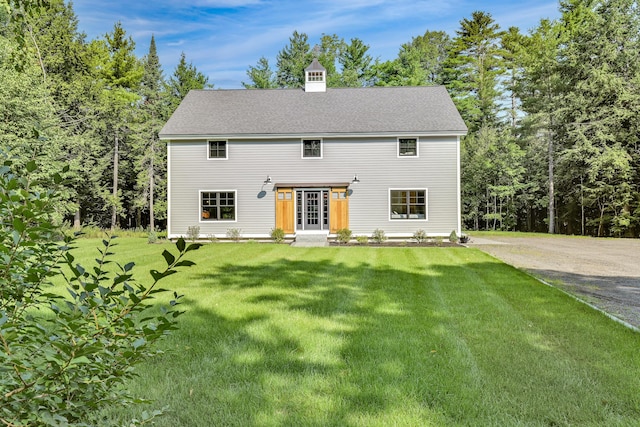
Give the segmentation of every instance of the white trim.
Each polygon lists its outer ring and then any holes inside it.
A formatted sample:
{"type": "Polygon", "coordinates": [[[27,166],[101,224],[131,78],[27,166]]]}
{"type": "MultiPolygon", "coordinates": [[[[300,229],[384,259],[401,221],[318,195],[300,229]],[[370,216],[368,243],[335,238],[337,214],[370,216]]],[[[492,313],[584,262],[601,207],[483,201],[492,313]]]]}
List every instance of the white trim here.
{"type": "Polygon", "coordinates": [[[314,138],[303,138],[300,140],[301,148],[301,158],[304,160],[318,160],[323,159],[323,145],[324,145],[322,137],[316,137],[314,138]],[[318,157],[311,157],[313,156],[305,157],[304,154],[304,145],[305,141],[314,141],[319,139],[320,143],[320,156],[318,157]]]}
{"type": "Polygon", "coordinates": [[[420,138],[418,137],[406,137],[404,136],[400,137],[401,136],[397,137],[397,151],[396,149],[397,158],[410,158],[408,159],[415,158],[419,158],[419,152],[420,138]],[[416,151],[415,155],[401,155],[400,152],[400,140],[402,139],[415,139],[416,143],[416,151]]]}
{"type": "Polygon", "coordinates": [[[172,141],[168,141],[167,144],[167,210],[166,214],[167,222],[167,236],[171,236],[171,210],[172,212],[171,203],[171,154],[170,156],[172,141]]]}
{"type": "Polygon", "coordinates": [[[228,160],[229,156],[229,143],[228,139],[213,139],[209,138],[211,139],[207,139],[206,146],[206,152],[207,160],[220,161],[224,160],[228,160]],[[224,158],[220,157],[210,157],[211,150],[210,149],[210,144],[213,142],[224,142],[225,144],[225,156],[224,158]]]}
{"type": "Polygon", "coordinates": [[[207,134],[171,134],[159,136],[161,140],[168,140],[185,141],[209,139],[213,140],[250,139],[280,139],[284,138],[291,139],[310,139],[343,137],[356,138],[391,137],[426,137],[449,136],[462,136],[468,133],[465,131],[434,131],[432,132],[426,131],[424,132],[399,133],[397,132],[371,132],[363,133],[343,132],[315,134],[290,134],[284,133],[262,134],[221,134],[217,135],[207,134]]]}
{"type": "Polygon", "coordinates": [[[457,235],[460,236],[462,235],[461,208],[462,210],[461,203],[461,176],[460,153],[460,143],[461,139],[458,135],[456,143],[456,151],[457,159],[456,163],[457,171],[457,216],[457,235]]]}
{"type": "Polygon", "coordinates": [[[428,188],[419,188],[412,187],[408,188],[388,188],[388,220],[394,222],[401,222],[399,223],[408,222],[428,222],[429,202],[428,192],[428,188]],[[425,191],[425,218],[391,218],[391,191],[425,191]]]}
{"type": "Polygon", "coordinates": [[[221,189],[209,190],[205,189],[203,190],[198,190],[198,199],[199,209],[197,213],[198,215],[198,222],[201,223],[208,224],[231,223],[238,223],[238,204],[237,189],[221,189]],[[234,220],[207,220],[202,218],[202,213],[203,209],[202,202],[202,192],[224,193],[224,192],[228,193],[230,192],[234,193],[234,220]]]}

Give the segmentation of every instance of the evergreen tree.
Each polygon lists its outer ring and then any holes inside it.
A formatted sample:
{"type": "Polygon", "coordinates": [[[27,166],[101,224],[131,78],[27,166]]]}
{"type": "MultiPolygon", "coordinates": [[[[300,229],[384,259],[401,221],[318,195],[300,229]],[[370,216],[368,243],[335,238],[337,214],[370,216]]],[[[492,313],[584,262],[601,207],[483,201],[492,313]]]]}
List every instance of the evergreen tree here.
{"type": "Polygon", "coordinates": [[[179,62],[174,70],[173,74],[166,85],[166,89],[170,112],[174,111],[190,90],[196,90],[214,87],[209,82],[209,78],[202,73],[191,63],[187,64],[185,55],[183,51],[179,62]]]}
{"type": "Polygon", "coordinates": [[[276,77],[278,86],[282,88],[300,88],[304,86],[304,70],[312,61],[313,57],[310,51],[307,34],[294,31],[293,36],[289,38],[290,43],[281,50],[277,56],[277,75],[276,77]]]}
{"type": "Polygon", "coordinates": [[[373,58],[367,53],[370,47],[361,40],[357,38],[352,38],[349,45],[345,44],[339,55],[338,60],[342,68],[341,79],[341,86],[352,87],[362,87],[368,85],[372,75],[371,67],[373,58]]]}
{"type": "Polygon", "coordinates": [[[148,226],[150,230],[155,230],[156,224],[156,216],[165,217],[164,208],[159,213],[156,207],[156,201],[166,199],[166,146],[159,139],[158,134],[168,116],[168,109],[163,95],[164,79],[158,55],[154,36],[152,36],[148,53],[143,60],[144,70],[140,88],[141,101],[136,112],[136,120],[132,137],[133,145],[134,166],[136,181],[132,195],[136,226],[141,228],[142,224],[141,214],[145,210],[148,216],[148,226]]]}
{"type": "MultiPolygon", "coordinates": [[[[555,160],[557,156],[558,120],[555,115],[559,107],[559,100],[562,92],[563,80],[558,71],[559,48],[564,36],[562,26],[548,20],[542,20],[540,24],[531,35],[524,41],[525,47],[523,54],[524,73],[518,82],[516,89],[522,102],[522,109],[528,113],[525,125],[531,141],[539,140],[531,145],[537,149],[530,155],[537,157],[540,153],[538,149],[545,146],[547,172],[546,177],[546,190],[544,197],[547,202],[547,231],[552,234],[556,232],[556,217],[555,160]]],[[[531,170],[531,176],[537,176],[535,172],[531,170]]]]}
{"type": "Polygon", "coordinates": [[[264,57],[261,57],[256,66],[250,66],[247,75],[251,82],[249,83],[242,82],[243,86],[248,89],[265,89],[278,87],[277,85],[274,74],[269,65],[268,59],[264,57]]]}
{"type": "MultiPolygon", "coordinates": [[[[111,141],[113,148],[111,152],[113,177],[111,195],[104,195],[107,204],[111,209],[111,229],[115,229],[119,224],[118,219],[126,210],[122,198],[122,192],[120,186],[120,168],[121,152],[126,155],[129,148],[126,143],[134,107],[139,97],[137,93],[144,70],[134,52],[135,44],[131,37],[127,37],[125,31],[119,22],[114,25],[113,33],[106,34],[105,40],[96,42],[97,52],[102,53],[102,62],[99,69],[99,73],[102,79],[103,88],[101,100],[101,113],[105,126],[105,142],[111,141]]],[[[124,165],[128,167],[129,176],[133,175],[131,165],[124,165]]]]}
{"type": "MultiPolygon", "coordinates": [[[[568,30],[568,37],[560,52],[560,67],[561,79],[565,84],[558,116],[562,141],[564,150],[580,154],[578,168],[587,167],[583,170],[585,202],[591,211],[586,222],[597,228],[597,235],[638,235],[640,228],[640,200],[639,183],[640,153],[637,148],[640,143],[640,60],[640,10],[637,2],[632,0],[606,0],[597,2],[573,0],[561,3],[562,22],[568,30]]],[[[563,156],[562,170],[565,176],[577,176],[575,166],[570,156],[563,156]]],[[[566,182],[572,187],[578,184],[575,180],[566,182]]]]}
{"type": "Polygon", "coordinates": [[[471,132],[476,130],[483,125],[491,126],[498,121],[500,91],[498,78],[503,74],[504,70],[501,58],[502,54],[499,44],[501,33],[498,26],[489,13],[475,11],[472,15],[472,19],[462,19],[460,29],[456,31],[456,36],[453,40],[445,66],[445,82],[471,132]]]}

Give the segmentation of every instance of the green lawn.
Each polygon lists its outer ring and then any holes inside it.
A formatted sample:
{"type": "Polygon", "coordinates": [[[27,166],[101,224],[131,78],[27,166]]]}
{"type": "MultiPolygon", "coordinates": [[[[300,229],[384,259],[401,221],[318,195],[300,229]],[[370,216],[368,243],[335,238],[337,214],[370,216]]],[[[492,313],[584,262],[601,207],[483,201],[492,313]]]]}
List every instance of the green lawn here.
{"type": "MultiPolygon", "coordinates": [[[[465,248],[374,248],[360,247],[296,248],[283,245],[253,243],[235,244],[210,244],[189,255],[199,265],[169,278],[163,285],[184,294],[186,314],[180,318],[180,329],[162,343],[166,354],[139,370],[140,378],[130,385],[137,395],[155,400],[153,408],[167,407],[166,414],[155,422],[159,426],[342,426],[543,425],[640,425],[640,336],[584,305],[477,250],[465,248]]],[[[147,245],[144,239],[123,239],[114,250],[122,261],[136,260],[139,272],[163,266],[162,245],[147,245]]],[[[82,240],[79,259],[95,256],[88,249],[98,246],[97,240],[82,240]]],[[[133,410],[124,419],[138,416],[133,410]]]]}

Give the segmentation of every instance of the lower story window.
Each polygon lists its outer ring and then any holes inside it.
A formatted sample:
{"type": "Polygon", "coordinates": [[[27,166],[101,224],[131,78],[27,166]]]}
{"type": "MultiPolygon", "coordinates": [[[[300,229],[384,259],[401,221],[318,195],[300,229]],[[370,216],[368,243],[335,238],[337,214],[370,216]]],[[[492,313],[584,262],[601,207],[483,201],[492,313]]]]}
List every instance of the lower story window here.
{"type": "Polygon", "coordinates": [[[214,221],[227,220],[231,221],[235,220],[236,215],[235,192],[211,192],[203,191],[201,194],[201,219],[205,221],[214,221]]]}
{"type": "Polygon", "coordinates": [[[423,220],[427,218],[427,190],[390,190],[390,217],[392,220],[399,219],[414,219],[423,220]]]}

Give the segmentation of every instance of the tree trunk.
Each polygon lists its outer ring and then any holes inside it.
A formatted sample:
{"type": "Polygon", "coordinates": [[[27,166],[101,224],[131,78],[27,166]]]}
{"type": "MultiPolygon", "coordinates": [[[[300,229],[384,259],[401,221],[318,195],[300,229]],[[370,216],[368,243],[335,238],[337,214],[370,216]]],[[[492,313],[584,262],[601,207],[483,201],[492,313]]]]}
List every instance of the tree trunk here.
{"type": "Polygon", "coordinates": [[[585,216],[584,195],[583,178],[582,174],[580,178],[581,180],[581,187],[580,192],[581,190],[581,235],[584,236],[585,234],[585,216]]]}
{"type": "Polygon", "coordinates": [[[155,231],[154,210],[154,183],[155,179],[154,174],[154,166],[155,144],[155,139],[156,138],[152,139],[150,164],[149,171],[149,231],[155,231]]]}
{"type": "Polygon", "coordinates": [[[113,198],[112,202],[113,204],[112,209],[111,228],[112,232],[116,228],[117,214],[118,183],[118,179],[119,145],[119,138],[116,130],[114,145],[114,149],[113,172],[113,198]]]}
{"type": "MultiPolygon", "coordinates": [[[[80,230],[81,228],[81,215],[80,208],[79,208],[75,211],[74,216],[73,229],[76,230],[80,230]]],[[[80,201],[78,204],[80,205],[80,201]]]]}
{"type": "Polygon", "coordinates": [[[548,163],[549,195],[548,216],[549,214],[548,223],[549,227],[548,231],[550,235],[555,233],[555,210],[554,177],[554,150],[553,137],[550,129],[548,132],[548,163]]]}

